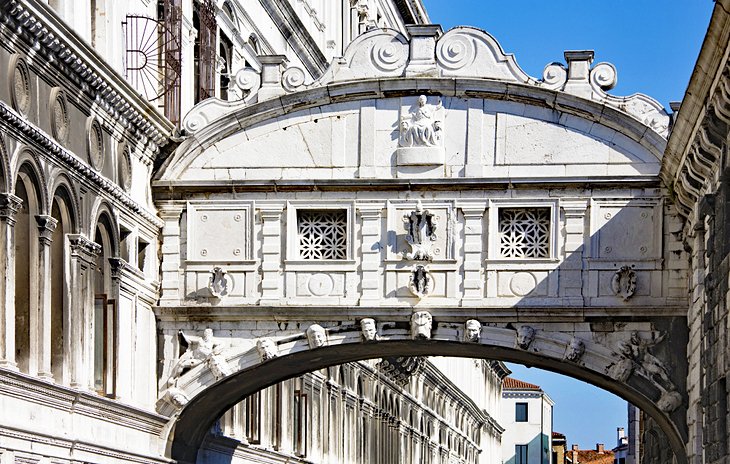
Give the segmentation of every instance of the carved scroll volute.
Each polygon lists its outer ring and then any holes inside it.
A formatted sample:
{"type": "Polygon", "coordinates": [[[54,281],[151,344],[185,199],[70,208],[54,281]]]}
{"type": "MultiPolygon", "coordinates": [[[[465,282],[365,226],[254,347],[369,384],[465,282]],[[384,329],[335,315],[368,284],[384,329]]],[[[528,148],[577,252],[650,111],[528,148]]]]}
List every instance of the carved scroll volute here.
{"type": "Polygon", "coordinates": [[[611,281],[611,288],[615,295],[620,296],[625,301],[627,301],[635,294],[637,285],[637,277],[636,273],[631,266],[623,266],[617,271],[616,271],[611,281]]]}

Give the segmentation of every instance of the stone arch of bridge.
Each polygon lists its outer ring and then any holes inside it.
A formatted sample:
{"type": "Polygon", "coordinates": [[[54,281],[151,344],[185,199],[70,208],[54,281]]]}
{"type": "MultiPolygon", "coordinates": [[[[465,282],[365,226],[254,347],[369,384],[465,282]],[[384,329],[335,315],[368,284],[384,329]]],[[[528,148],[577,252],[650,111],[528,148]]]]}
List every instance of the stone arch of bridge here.
{"type": "MultiPolygon", "coordinates": [[[[643,338],[655,336],[653,332],[614,332],[614,342],[610,345],[580,338],[581,348],[576,358],[570,356],[577,334],[536,324],[526,346],[521,336],[520,325],[508,324],[504,327],[484,326],[476,342],[464,342],[465,324],[447,322],[433,325],[430,338],[414,339],[407,320],[381,324],[377,340],[364,342],[359,327],[351,324],[328,328],[324,346],[311,348],[305,333],[273,340],[277,355],[267,360],[255,346],[232,348],[219,355],[218,362],[225,361],[223,378],[220,363],[215,370],[210,368],[210,362],[199,366],[186,373],[180,378],[176,389],[185,396],[186,404],[178,410],[171,404],[165,404],[160,410],[169,417],[166,455],[180,463],[196,463],[198,450],[216,419],[247,396],[279,382],[330,366],[367,359],[397,356],[442,356],[478,358],[519,363],[548,370],[581,380],[613,393],[634,404],[654,419],[665,434],[678,464],[687,464],[685,448],[686,434],[685,410],[679,403],[668,407],[663,402],[667,394],[636,362],[627,373],[615,368],[624,359],[619,347],[632,336],[643,338]]],[[[683,331],[682,324],[674,321],[663,327],[671,332],[683,331]]],[[[686,401],[682,387],[679,392],[668,392],[679,396],[683,405],[686,401]]]]}

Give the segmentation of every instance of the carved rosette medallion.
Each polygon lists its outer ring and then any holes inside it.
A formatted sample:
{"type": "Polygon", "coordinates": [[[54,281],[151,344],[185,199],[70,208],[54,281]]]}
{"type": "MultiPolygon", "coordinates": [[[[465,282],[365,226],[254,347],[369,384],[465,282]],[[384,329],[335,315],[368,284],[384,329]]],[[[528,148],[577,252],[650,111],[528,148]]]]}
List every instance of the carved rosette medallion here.
{"type": "Polygon", "coordinates": [[[104,161],[104,148],[103,131],[99,122],[93,116],[88,118],[86,127],[87,133],[87,149],[89,162],[94,169],[98,171],[102,169],[104,161]]]}
{"type": "Polygon", "coordinates": [[[120,145],[118,165],[118,169],[119,183],[125,191],[129,192],[131,190],[132,182],[132,177],[131,156],[129,146],[124,144],[120,145]]]}
{"type": "Polygon", "coordinates": [[[11,103],[13,108],[21,114],[27,116],[30,109],[31,97],[31,93],[30,74],[26,62],[21,56],[16,54],[11,57],[9,68],[9,76],[11,103]]]}
{"type": "Polygon", "coordinates": [[[611,288],[615,295],[622,297],[624,301],[628,301],[636,292],[637,273],[629,266],[623,266],[617,271],[616,271],[611,281],[611,288]]]}
{"type": "Polygon", "coordinates": [[[51,132],[53,137],[60,145],[65,146],[68,141],[70,120],[69,119],[68,109],[66,95],[58,86],[52,89],[50,96],[50,118],[51,132]]]}

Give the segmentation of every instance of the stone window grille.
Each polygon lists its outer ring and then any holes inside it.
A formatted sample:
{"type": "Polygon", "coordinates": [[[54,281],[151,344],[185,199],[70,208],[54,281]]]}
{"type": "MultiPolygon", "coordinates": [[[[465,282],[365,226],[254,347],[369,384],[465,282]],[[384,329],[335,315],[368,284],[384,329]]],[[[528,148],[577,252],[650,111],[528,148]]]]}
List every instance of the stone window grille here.
{"type": "Polygon", "coordinates": [[[501,208],[499,212],[499,228],[498,232],[500,257],[521,259],[528,258],[550,258],[550,233],[551,229],[550,208],[501,208]]]}
{"type": "Polygon", "coordinates": [[[297,214],[298,248],[300,258],[306,260],[342,260],[347,259],[347,210],[314,210],[298,209],[297,214]]]}

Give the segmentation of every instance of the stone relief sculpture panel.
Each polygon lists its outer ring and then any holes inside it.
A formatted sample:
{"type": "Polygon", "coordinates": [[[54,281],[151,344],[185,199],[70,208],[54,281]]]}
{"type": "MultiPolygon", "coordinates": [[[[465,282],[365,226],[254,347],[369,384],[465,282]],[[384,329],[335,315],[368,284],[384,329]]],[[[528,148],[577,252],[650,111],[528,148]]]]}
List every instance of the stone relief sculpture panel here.
{"type": "Polygon", "coordinates": [[[216,266],[212,270],[208,288],[212,296],[219,298],[228,294],[228,282],[226,278],[226,272],[220,267],[216,266]]]}
{"type": "Polygon", "coordinates": [[[583,341],[573,336],[567,348],[566,352],[565,359],[571,362],[577,363],[581,358],[585,352],[585,345],[583,341]]]}
{"type": "Polygon", "coordinates": [[[424,95],[420,95],[414,108],[401,115],[397,155],[398,165],[439,165],[444,163],[445,153],[443,142],[443,135],[445,111],[440,99],[434,104],[428,103],[428,98],[424,95]]]}
{"type": "Polygon", "coordinates": [[[404,217],[406,223],[407,233],[405,237],[406,242],[410,245],[412,251],[404,253],[404,258],[409,260],[426,261],[433,261],[434,255],[431,249],[433,243],[437,238],[436,232],[437,224],[436,217],[428,210],[424,210],[420,200],[415,210],[404,217]]]}
{"type": "Polygon", "coordinates": [[[217,380],[230,374],[231,370],[222,354],[223,346],[214,338],[212,329],[206,328],[201,336],[187,335],[181,330],[177,333],[182,346],[186,346],[186,351],[180,357],[170,371],[171,373],[166,383],[168,387],[172,387],[176,386],[179,378],[187,371],[205,363],[217,380]]]}
{"type": "Polygon", "coordinates": [[[619,341],[616,346],[617,361],[608,366],[606,371],[608,375],[621,382],[626,382],[635,374],[641,376],[655,386],[660,393],[660,397],[656,404],[665,412],[671,412],[681,405],[683,399],[676,386],[670,378],[667,366],[658,358],[650,352],[650,348],[659,344],[665,339],[666,333],[656,336],[653,332],[648,339],[637,331],[633,331],[628,340],[619,341]]]}
{"type": "Polygon", "coordinates": [[[409,289],[413,295],[419,298],[425,298],[431,292],[433,283],[433,278],[430,274],[425,266],[418,264],[412,268],[409,284],[409,289]]]}
{"type": "Polygon", "coordinates": [[[637,286],[637,275],[631,266],[623,266],[614,273],[611,282],[611,288],[615,295],[621,297],[624,301],[628,301],[636,292],[637,286]]]}

